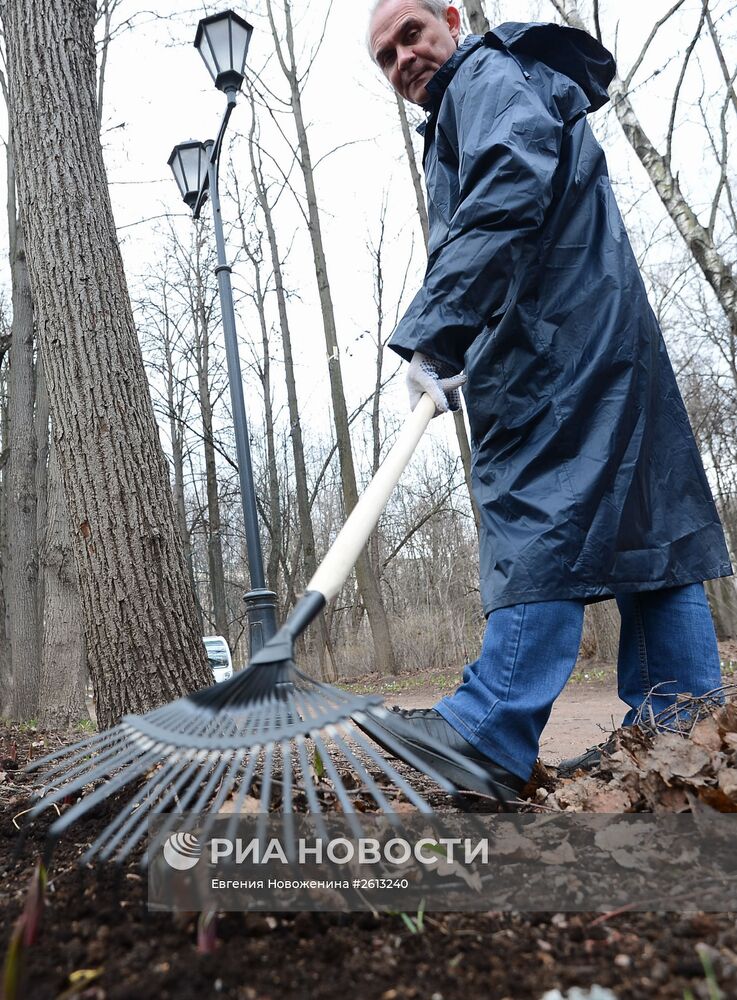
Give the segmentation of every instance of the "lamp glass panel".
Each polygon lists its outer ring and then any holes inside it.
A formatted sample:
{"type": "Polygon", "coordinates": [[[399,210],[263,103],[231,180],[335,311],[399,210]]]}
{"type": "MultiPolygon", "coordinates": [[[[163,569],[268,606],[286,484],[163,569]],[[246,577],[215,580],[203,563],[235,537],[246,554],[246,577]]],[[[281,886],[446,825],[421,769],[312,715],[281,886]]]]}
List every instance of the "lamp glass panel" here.
{"type": "Polygon", "coordinates": [[[230,45],[230,18],[225,17],[207,24],[204,30],[216,65],[216,71],[213,76],[232,68],[230,45]]]}
{"type": "Polygon", "coordinates": [[[170,165],[181,194],[183,198],[187,192],[187,184],[180,158],[176,151],[170,161],[170,165]]]}
{"type": "Polygon", "coordinates": [[[181,163],[186,186],[182,194],[190,192],[197,192],[200,187],[203,170],[206,166],[204,160],[206,153],[200,144],[182,147],[179,158],[181,163]]]}
{"type": "Polygon", "coordinates": [[[207,35],[203,33],[198,50],[200,53],[213,80],[215,80],[218,73],[218,69],[216,63],[209,46],[207,35]]]}
{"type": "Polygon", "coordinates": [[[237,70],[241,75],[245,75],[245,65],[248,48],[251,35],[251,31],[247,29],[237,22],[232,21],[232,40],[233,68],[237,70]]]}

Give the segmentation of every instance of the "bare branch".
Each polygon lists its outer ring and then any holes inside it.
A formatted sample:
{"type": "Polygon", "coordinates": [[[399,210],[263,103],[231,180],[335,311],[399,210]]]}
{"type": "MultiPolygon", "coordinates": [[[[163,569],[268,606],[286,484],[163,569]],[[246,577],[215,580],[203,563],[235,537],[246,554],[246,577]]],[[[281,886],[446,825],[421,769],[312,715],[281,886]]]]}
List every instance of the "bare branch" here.
{"type": "Polygon", "coordinates": [[[633,78],[646,55],[650,45],[654,39],[658,31],[683,4],[686,0],[677,0],[673,5],[660,20],[655,23],[638,56],[629,72],[623,82],[624,90],[628,91],[633,78]]]}

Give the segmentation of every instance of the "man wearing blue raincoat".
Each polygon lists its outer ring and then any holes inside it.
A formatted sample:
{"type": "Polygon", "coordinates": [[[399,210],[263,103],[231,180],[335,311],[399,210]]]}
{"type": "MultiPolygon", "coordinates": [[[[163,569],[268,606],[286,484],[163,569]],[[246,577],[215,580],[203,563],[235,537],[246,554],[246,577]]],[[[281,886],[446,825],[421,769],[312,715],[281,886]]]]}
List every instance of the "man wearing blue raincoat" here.
{"type": "Polygon", "coordinates": [[[460,42],[460,16],[445,0],[381,0],[370,15],[369,42],[372,57],[399,95],[425,108],[424,157],[430,224],[429,258],[424,282],[389,343],[407,362],[411,403],[429,391],[440,413],[454,406],[455,374],[466,371],[464,392],[472,435],[474,496],[480,515],[481,593],[488,621],[481,656],[465,670],[462,686],[433,709],[405,711],[383,723],[393,739],[463,787],[485,790],[459,762],[463,758],[489,774],[510,800],[520,793],[537,757],[540,734],[577,658],[585,603],[614,596],[623,617],[618,668],[620,698],[629,706],[624,724],[673,704],[677,692],[698,695],[720,686],[719,655],[702,581],[732,573],[723,533],[672,368],[612,191],[604,156],[585,117],[605,104],[615,65],[610,54],[587,33],[555,25],[512,23],[460,42]]]}

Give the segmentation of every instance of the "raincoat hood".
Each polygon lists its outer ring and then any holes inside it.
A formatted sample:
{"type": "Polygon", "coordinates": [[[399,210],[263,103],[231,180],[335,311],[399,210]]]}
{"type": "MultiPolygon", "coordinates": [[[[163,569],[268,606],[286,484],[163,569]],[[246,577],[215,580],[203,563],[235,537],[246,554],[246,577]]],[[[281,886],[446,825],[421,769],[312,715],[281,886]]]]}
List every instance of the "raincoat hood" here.
{"type": "Polygon", "coordinates": [[[484,36],[484,43],[492,47],[500,47],[513,54],[531,56],[577,83],[585,93],[592,111],[598,110],[609,100],[608,87],[616,72],[615,60],[611,53],[592,37],[582,30],[550,23],[526,23],[506,22],[484,36]]]}
{"type": "MultiPolygon", "coordinates": [[[[507,22],[482,36],[469,35],[427,85],[429,100],[424,109],[431,112],[438,106],[448,85],[463,62],[482,45],[492,48],[505,50],[512,55],[531,56],[572,80],[583,90],[592,111],[596,111],[609,101],[608,87],[616,72],[615,60],[609,51],[584,31],[551,23],[529,23],[507,22]]],[[[423,126],[418,131],[425,133],[423,126]]]]}

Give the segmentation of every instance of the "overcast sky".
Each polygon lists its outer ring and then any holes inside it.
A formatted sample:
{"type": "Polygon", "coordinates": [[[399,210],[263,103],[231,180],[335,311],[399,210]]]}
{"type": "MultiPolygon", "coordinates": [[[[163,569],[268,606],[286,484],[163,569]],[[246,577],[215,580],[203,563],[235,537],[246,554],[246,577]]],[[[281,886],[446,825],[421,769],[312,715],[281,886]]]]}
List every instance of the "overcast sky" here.
{"type": "MultiPolygon", "coordinates": [[[[338,321],[350,408],[370,391],[373,378],[373,348],[362,332],[374,326],[371,266],[365,243],[376,236],[381,200],[388,198],[388,299],[390,315],[413,243],[414,258],[405,306],[422,279],[423,250],[394,101],[365,51],[366,5],[360,0],[334,0],[323,42],[303,98],[314,162],[339,147],[322,162],[316,174],[325,230],[328,265],[338,321]]],[[[115,214],[132,292],[138,291],[141,276],[156,266],[161,254],[163,216],[177,214],[182,233],[190,222],[166,163],[173,145],[186,139],[214,137],[224,105],[192,43],[198,19],[224,7],[205,3],[185,11],[185,2],[127,0],[120,14],[134,17],[134,28],[119,35],[111,47],[108,62],[103,138],[115,214]]],[[[308,240],[290,196],[283,197],[277,214],[282,248],[292,247],[285,270],[293,292],[292,316],[300,395],[310,421],[326,428],[328,388],[323,335],[308,240]]],[[[701,0],[688,0],[653,47],[637,75],[636,107],[648,132],[659,142],[667,125],[670,96],[680,65],[676,57],[684,48],[697,19],[701,0]]],[[[610,112],[601,112],[595,127],[607,147],[611,170],[626,208],[637,196],[637,223],[651,230],[663,223],[664,214],[610,112]]],[[[616,36],[619,64],[627,70],[655,20],[669,8],[671,0],[617,0],[616,21],[604,12],[604,30],[610,45],[616,36]]],[[[235,2],[232,7],[255,25],[248,63],[282,96],[286,91],[273,57],[273,44],[267,24],[257,8],[235,2]]],[[[703,167],[703,149],[689,139],[689,125],[682,123],[678,133],[679,166],[686,189],[704,185],[703,202],[708,203],[703,167]]],[[[328,0],[293,0],[299,48],[308,54],[322,27],[328,0]]],[[[552,18],[553,8],[547,3],[499,3],[503,19],[552,18]]],[[[289,152],[262,112],[263,139],[285,170],[289,165],[289,152]]],[[[240,142],[229,151],[228,160],[244,186],[250,179],[246,146],[240,142]]],[[[231,133],[248,131],[251,111],[243,98],[231,119],[231,133]]],[[[244,308],[239,325],[242,337],[259,336],[256,318],[244,308]]],[[[383,405],[405,413],[404,388],[398,383],[383,405]]],[[[233,278],[241,289],[250,285],[249,267],[240,266],[233,278]]],[[[696,76],[684,88],[685,108],[696,94],[696,76]]],[[[258,399],[246,376],[248,406],[258,412],[258,399]]],[[[233,216],[232,199],[222,198],[225,220],[233,216]]],[[[278,117],[291,138],[290,117],[281,110],[278,117]]],[[[723,31],[735,35],[733,21],[726,20],[723,31]]],[[[297,172],[291,175],[298,190],[302,184],[297,172]]]]}

